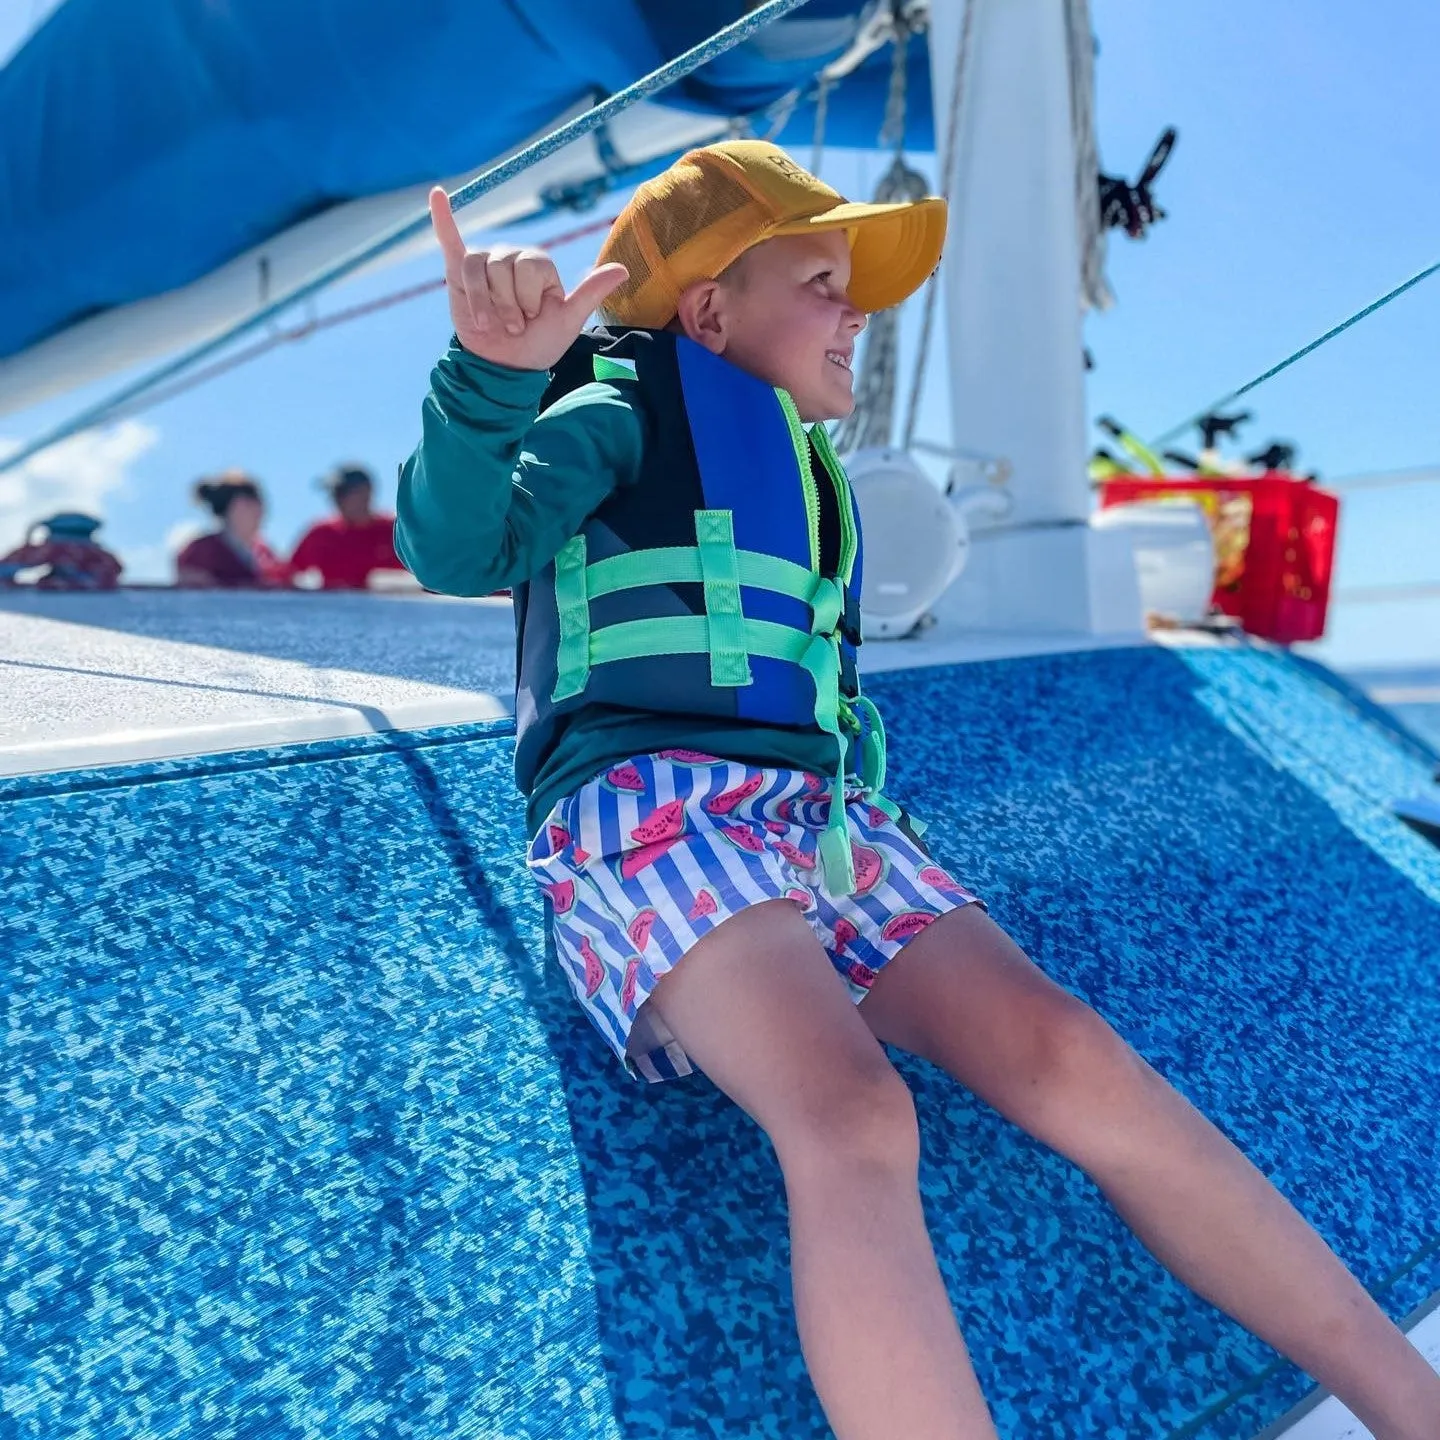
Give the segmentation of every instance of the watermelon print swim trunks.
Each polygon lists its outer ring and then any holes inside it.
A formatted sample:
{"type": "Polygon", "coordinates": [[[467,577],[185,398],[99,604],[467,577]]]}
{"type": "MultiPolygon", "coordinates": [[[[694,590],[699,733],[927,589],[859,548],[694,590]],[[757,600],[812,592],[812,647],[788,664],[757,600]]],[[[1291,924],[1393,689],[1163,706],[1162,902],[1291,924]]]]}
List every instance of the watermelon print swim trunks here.
{"type": "Polygon", "coordinates": [[[977,900],[933,861],[907,826],[865,802],[859,789],[846,795],[857,893],[835,897],[826,889],[818,863],[818,839],[829,818],[828,782],[803,771],[751,767],[690,751],[672,750],[639,757],[609,770],[557,804],[530,846],[527,866],[552,903],[557,956],[584,1011],[634,1077],[656,1082],[692,1073],[692,1062],[646,1000],[658,981],[697,941],[731,915],[752,904],[786,898],[800,907],[857,1004],[863,1000],[880,969],[937,916],[977,900]]]}

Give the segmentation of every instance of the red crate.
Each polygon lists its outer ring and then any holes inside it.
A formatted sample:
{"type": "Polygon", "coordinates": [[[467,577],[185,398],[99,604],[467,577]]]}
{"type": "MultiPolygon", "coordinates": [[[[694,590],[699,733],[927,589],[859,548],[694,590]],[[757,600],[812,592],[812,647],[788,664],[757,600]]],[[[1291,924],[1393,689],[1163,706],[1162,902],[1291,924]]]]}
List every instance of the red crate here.
{"type": "Polygon", "coordinates": [[[1339,505],[1338,497],[1307,480],[1280,471],[1253,476],[1121,477],[1101,482],[1101,507],[1139,500],[1183,498],[1199,502],[1209,522],[1216,543],[1217,571],[1213,602],[1223,613],[1236,617],[1246,632],[1281,643],[1318,639],[1324,632],[1332,578],[1339,505]]]}

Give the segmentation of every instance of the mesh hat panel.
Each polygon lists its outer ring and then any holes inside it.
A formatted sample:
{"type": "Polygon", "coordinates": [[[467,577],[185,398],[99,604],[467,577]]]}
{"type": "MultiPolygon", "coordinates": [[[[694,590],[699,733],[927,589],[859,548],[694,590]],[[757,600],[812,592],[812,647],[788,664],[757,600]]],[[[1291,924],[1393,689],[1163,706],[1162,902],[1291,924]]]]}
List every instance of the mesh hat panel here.
{"type": "Polygon", "coordinates": [[[696,178],[698,183],[668,186],[644,197],[638,210],[653,237],[658,255],[668,259],[691,240],[706,233],[721,222],[754,205],[754,197],[746,187],[716,167],[705,167],[696,178]]]}

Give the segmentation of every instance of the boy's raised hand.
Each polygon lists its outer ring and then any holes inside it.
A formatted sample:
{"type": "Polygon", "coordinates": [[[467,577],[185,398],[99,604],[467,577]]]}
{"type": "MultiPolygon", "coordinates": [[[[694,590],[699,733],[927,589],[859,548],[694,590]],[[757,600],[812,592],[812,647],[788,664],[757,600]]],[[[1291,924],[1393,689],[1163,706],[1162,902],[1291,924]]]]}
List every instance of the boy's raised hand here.
{"type": "Polygon", "coordinates": [[[451,316],[457,337],[466,350],[491,362],[517,369],[548,371],[576,339],[592,311],[628,277],[624,266],[613,262],[593,269],[568,296],[552,260],[543,250],[505,247],[469,252],[456,224],[445,189],[437,186],[429,194],[432,224],[443,253],[451,316]]]}

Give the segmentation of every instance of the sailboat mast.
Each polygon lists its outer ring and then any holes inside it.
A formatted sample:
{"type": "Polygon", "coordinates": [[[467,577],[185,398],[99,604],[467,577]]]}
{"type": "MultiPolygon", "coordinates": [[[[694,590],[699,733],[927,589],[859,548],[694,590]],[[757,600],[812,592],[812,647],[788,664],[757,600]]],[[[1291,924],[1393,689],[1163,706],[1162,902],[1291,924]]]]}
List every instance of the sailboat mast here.
{"type": "Polygon", "coordinates": [[[1066,5],[1059,0],[931,0],[930,51],[937,146],[944,153],[960,70],[951,183],[951,216],[942,274],[952,440],[959,453],[1008,459],[1013,508],[1000,527],[977,535],[969,569],[953,591],[952,615],[960,626],[1100,632],[1139,629],[1139,610],[1132,556],[1087,525],[1090,503],[1085,465],[1085,406],[1075,161],[1066,5]]]}
{"type": "Polygon", "coordinates": [[[1016,523],[1081,522],[1089,511],[1084,465],[1085,410],[1070,83],[1064,5],[1054,0],[937,0],[931,7],[930,48],[938,146],[944,146],[963,36],[967,53],[961,82],[950,228],[944,263],[944,308],[950,366],[953,439],[960,448],[1011,459],[1016,523]]]}

